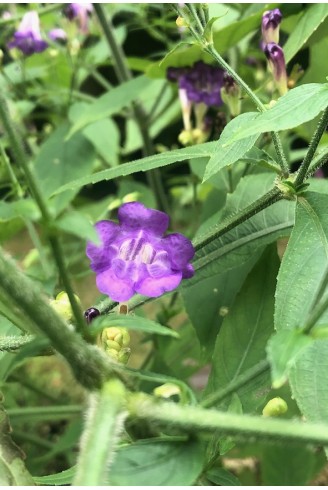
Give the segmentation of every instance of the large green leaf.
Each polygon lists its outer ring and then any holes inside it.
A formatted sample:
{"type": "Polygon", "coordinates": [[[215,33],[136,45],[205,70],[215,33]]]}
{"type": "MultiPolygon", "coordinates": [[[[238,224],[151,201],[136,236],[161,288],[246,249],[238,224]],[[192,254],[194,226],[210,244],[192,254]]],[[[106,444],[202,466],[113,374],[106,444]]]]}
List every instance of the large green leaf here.
{"type": "MultiPolygon", "coordinates": [[[[280,237],[289,235],[292,226],[294,222],[294,201],[282,201],[276,203],[260,212],[253,217],[244,222],[222,236],[212,241],[197,251],[193,263],[196,270],[194,277],[185,282],[184,287],[188,288],[208,277],[216,275],[232,269],[246,262],[255,255],[260,253],[264,246],[275,241],[280,237]]],[[[248,175],[240,181],[234,193],[228,196],[227,202],[222,218],[229,217],[238,211],[243,209],[261,195],[272,187],[274,178],[270,173],[248,175]]],[[[197,238],[196,243],[201,243],[202,236],[197,238]]],[[[212,226],[211,233],[215,232],[216,227],[212,226]]]]}
{"type": "Polygon", "coordinates": [[[198,477],[202,471],[204,455],[204,451],[201,445],[197,442],[181,442],[157,441],[148,440],[137,442],[119,449],[114,460],[109,476],[110,485],[123,486],[178,486],[180,485],[187,486],[195,484],[198,477]]]}
{"type": "Polygon", "coordinates": [[[216,146],[213,155],[209,160],[207,164],[203,181],[207,180],[221,170],[225,166],[232,164],[244,156],[247,151],[254,145],[258,135],[256,134],[244,139],[240,140],[235,143],[225,146],[226,143],[246,124],[250,123],[257,117],[257,113],[253,112],[245,113],[239,117],[231,120],[224,129],[216,146]]]}
{"type": "Polygon", "coordinates": [[[313,119],[323,110],[328,106],[328,84],[310,83],[296,87],[280,98],[272,108],[260,114],[251,122],[245,123],[235,135],[229,140],[229,144],[256,134],[271,131],[279,131],[293,128],[313,119]]]}
{"type": "MultiPolygon", "coordinates": [[[[206,390],[207,394],[224,387],[265,358],[265,346],[273,331],[274,291],[279,262],[275,245],[271,246],[263,255],[247,279],[229,312],[225,318],[216,341],[212,364],[212,370],[206,390]]],[[[252,412],[261,404],[270,386],[270,378],[267,372],[251,381],[236,391],[245,412],[252,412]]]]}
{"type": "MultiPolygon", "coordinates": [[[[64,123],[55,130],[53,134],[49,137],[41,147],[40,152],[37,157],[34,168],[35,172],[45,197],[49,197],[59,188],[67,183],[80,177],[90,175],[95,154],[93,147],[81,133],[75,134],[69,141],[65,141],[69,126],[68,123],[64,123]]],[[[73,192],[70,190],[63,195],[52,200],[51,203],[57,213],[66,208],[68,203],[75,196],[77,189],[73,192]]]]}
{"type": "Polygon", "coordinates": [[[19,216],[33,221],[39,219],[40,213],[35,203],[32,199],[26,198],[28,199],[21,199],[16,201],[10,202],[0,201],[0,222],[9,221],[19,216]]]}
{"type": "MultiPolygon", "coordinates": [[[[322,280],[328,268],[328,227],[327,198],[325,194],[308,192],[297,200],[295,226],[293,230],[284,255],[278,277],[276,294],[275,317],[275,328],[278,330],[299,328],[303,326],[307,316],[312,309],[321,285],[322,280]]],[[[317,323],[321,324],[328,323],[327,315],[323,315],[317,323]]]]}
{"type": "Polygon", "coordinates": [[[118,156],[120,148],[120,134],[116,125],[112,119],[108,118],[103,120],[95,122],[89,125],[83,130],[83,134],[91,143],[108,165],[113,166],[118,165],[118,156]]]}
{"type": "Polygon", "coordinates": [[[119,85],[100,97],[83,111],[75,121],[67,137],[68,138],[72,137],[76,132],[82,129],[87,125],[106,118],[121,111],[125,107],[126,107],[133,101],[138,98],[140,91],[147,90],[147,87],[152,83],[151,79],[143,75],[141,75],[119,85]]]}
{"type": "Polygon", "coordinates": [[[315,454],[313,450],[305,446],[289,444],[287,445],[276,444],[266,446],[263,450],[261,458],[261,464],[262,484],[273,486],[297,486],[306,485],[313,476],[313,472],[315,465],[315,454]]]}
{"type": "Polygon", "coordinates": [[[328,15],[328,4],[324,3],[318,3],[310,6],[304,11],[295,28],[289,36],[285,45],[284,46],[284,51],[286,62],[289,62],[308,40],[312,34],[316,31],[319,26],[325,19],[328,15]]]}
{"type": "Polygon", "coordinates": [[[328,423],[328,392],[327,388],[328,368],[328,340],[316,340],[303,351],[301,356],[297,358],[290,370],[289,379],[293,395],[303,415],[310,421],[328,423]]]}
{"type": "Polygon", "coordinates": [[[106,170],[74,180],[73,179],[68,183],[60,187],[53,191],[53,195],[58,194],[71,189],[77,189],[85,185],[92,184],[106,180],[111,180],[123,176],[130,175],[134,173],[142,171],[142,172],[168,165],[177,162],[188,160],[191,158],[206,157],[210,157],[213,153],[215,144],[214,142],[210,142],[190,147],[158,154],[143,158],[123,164],[116,168],[106,170]]]}
{"type": "Polygon", "coordinates": [[[24,455],[20,449],[12,440],[10,436],[11,430],[7,416],[3,409],[0,409],[0,486],[34,486],[34,482],[31,476],[28,472],[23,461],[24,455]]]}

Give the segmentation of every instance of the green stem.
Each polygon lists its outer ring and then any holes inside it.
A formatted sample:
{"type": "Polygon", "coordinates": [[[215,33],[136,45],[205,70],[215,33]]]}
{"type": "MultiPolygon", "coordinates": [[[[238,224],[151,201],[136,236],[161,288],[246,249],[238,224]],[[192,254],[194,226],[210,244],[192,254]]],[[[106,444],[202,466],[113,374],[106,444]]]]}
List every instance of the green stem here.
{"type": "MultiPolygon", "coordinates": [[[[5,99],[0,94],[0,118],[8,135],[14,155],[25,176],[29,188],[41,212],[44,224],[47,230],[50,232],[53,219],[49,211],[45,200],[38,183],[29,167],[23,148],[22,143],[17,131],[12,122],[9,115],[5,99]]],[[[71,285],[68,273],[65,266],[64,255],[57,236],[49,234],[49,242],[64,285],[69,298],[76,321],[77,326],[82,333],[85,328],[85,322],[80,308],[74,295],[71,285]]]]}
{"type": "Polygon", "coordinates": [[[303,326],[302,332],[305,334],[309,334],[320,318],[325,312],[328,308],[328,297],[325,299],[318,303],[312,312],[310,316],[306,322],[304,328],[303,326]]]}
{"type": "Polygon", "coordinates": [[[76,472],[72,486],[100,486],[108,483],[109,466],[113,461],[114,453],[117,447],[118,439],[124,427],[123,423],[126,416],[126,412],[124,408],[125,402],[125,393],[124,386],[117,380],[112,380],[105,383],[99,393],[93,394],[90,397],[85,426],[80,443],[80,451],[76,467],[76,472]]]}
{"type": "Polygon", "coordinates": [[[0,248],[0,288],[3,288],[11,298],[13,306],[18,308],[33,324],[49,338],[54,348],[64,357],[70,365],[76,377],[82,385],[90,389],[100,388],[104,379],[114,373],[121,377],[119,366],[113,363],[97,348],[88,344],[75,332],[70,330],[64,321],[47,302],[43,297],[37,285],[28,278],[16,267],[11,258],[3,253],[0,248]]]}
{"type": "Polygon", "coordinates": [[[305,179],[313,158],[319,144],[321,138],[327,127],[328,123],[328,106],[323,113],[320,119],[317,127],[311,139],[309,146],[308,151],[298,171],[295,181],[295,186],[301,185],[305,179]]]}
{"type": "Polygon", "coordinates": [[[15,440],[19,440],[24,442],[28,442],[45,449],[49,449],[50,450],[54,448],[54,444],[46,440],[45,439],[29,433],[25,431],[22,431],[14,429],[13,433],[13,437],[15,440]]]}
{"type": "MultiPolygon", "coordinates": [[[[114,67],[118,80],[122,83],[131,79],[132,75],[127,65],[125,55],[121,47],[117,42],[113,31],[113,27],[110,20],[107,20],[101,4],[95,2],[94,8],[100,24],[102,28],[113,58],[115,62],[114,67]]],[[[154,149],[152,141],[149,134],[148,127],[149,119],[142,106],[139,102],[135,102],[132,106],[135,120],[136,120],[143,142],[144,155],[147,156],[154,154],[154,149]]],[[[160,173],[157,168],[147,172],[149,183],[156,197],[159,208],[165,211],[169,214],[169,207],[167,197],[162,182],[160,173]]]]}
{"type": "Polygon", "coordinates": [[[251,381],[264,373],[270,370],[270,365],[267,360],[263,360],[232,381],[225,387],[213,393],[206,398],[201,402],[201,407],[210,407],[218,404],[223,401],[226,397],[230,395],[242,387],[246,385],[251,381]]]}
{"type": "Polygon", "coordinates": [[[10,179],[12,183],[14,192],[20,199],[24,197],[24,193],[14,172],[11,166],[7,155],[0,141],[0,152],[2,159],[4,163],[10,179]]]}
{"type": "Polygon", "coordinates": [[[304,444],[323,445],[328,446],[328,425],[273,419],[247,415],[240,415],[195,407],[188,407],[169,402],[160,402],[147,395],[141,394],[132,394],[128,399],[128,409],[132,417],[162,424],[165,428],[179,428],[187,431],[195,430],[213,433],[214,430],[219,430],[221,434],[235,435],[240,437],[255,438],[280,441],[292,441],[304,444]]]}
{"type": "Polygon", "coordinates": [[[308,170],[306,174],[306,178],[308,178],[312,176],[316,171],[328,162],[328,151],[327,151],[313,159],[311,167],[308,170]]]}
{"type": "Polygon", "coordinates": [[[278,133],[272,132],[271,131],[271,135],[276,152],[282,171],[282,173],[283,177],[287,178],[288,177],[290,172],[289,169],[288,163],[285,155],[283,149],[278,133]]]}
{"type": "Polygon", "coordinates": [[[225,219],[220,225],[213,229],[205,235],[200,237],[194,241],[194,249],[197,251],[205,246],[209,243],[218,238],[237,226],[258,213],[272,204],[282,199],[283,195],[279,189],[274,188],[257,200],[245,208],[234,215],[225,219]]]}
{"type": "Polygon", "coordinates": [[[31,407],[17,408],[13,408],[6,410],[7,413],[11,421],[15,421],[16,423],[19,421],[26,421],[30,422],[35,421],[47,421],[62,420],[74,416],[82,414],[82,407],[79,405],[63,405],[65,406],[31,407]]]}
{"type": "Polygon", "coordinates": [[[195,7],[194,8],[194,4],[190,3],[187,3],[186,5],[190,12],[196,23],[200,34],[204,33],[203,32],[204,27],[199,17],[195,7]]]}

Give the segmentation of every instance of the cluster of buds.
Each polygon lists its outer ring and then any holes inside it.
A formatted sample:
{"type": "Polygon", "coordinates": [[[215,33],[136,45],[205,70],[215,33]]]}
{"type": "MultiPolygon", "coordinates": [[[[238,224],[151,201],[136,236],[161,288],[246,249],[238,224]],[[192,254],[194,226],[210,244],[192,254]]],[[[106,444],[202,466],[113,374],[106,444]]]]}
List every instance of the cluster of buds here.
{"type": "MultiPolygon", "coordinates": [[[[72,310],[68,295],[65,291],[61,291],[56,297],[56,298],[50,301],[50,304],[60,317],[62,317],[66,322],[70,323],[73,319],[74,315],[72,310]]],[[[80,300],[78,296],[74,295],[77,302],[80,304],[80,300]]]]}
{"type": "Polygon", "coordinates": [[[129,346],[130,342],[130,336],[128,332],[125,328],[113,327],[109,327],[104,329],[98,337],[97,342],[98,346],[102,348],[110,357],[120,363],[125,364],[128,362],[130,356],[131,350],[128,346],[129,346]]]}
{"type": "Polygon", "coordinates": [[[270,11],[266,11],[263,15],[262,20],[262,49],[268,61],[268,66],[273,76],[276,87],[281,95],[284,95],[288,91],[287,81],[287,77],[285,59],[283,50],[279,44],[279,26],[282,19],[282,15],[279,9],[277,8],[270,11]]]}
{"type": "Polygon", "coordinates": [[[213,126],[213,120],[208,114],[208,109],[220,107],[224,101],[227,105],[232,117],[237,116],[240,112],[241,107],[240,94],[240,89],[233,79],[225,72],[220,68],[207,64],[202,61],[196,61],[192,67],[169,67],[167,71],[167,80],[178,83],[180,104],[181,105],[184,128],[180,134],[178,139],[184,146],[201,143],[205,142],[209,137],[213,126]],[[194,115],[194,123],[192,120],[192,112],[194,115]]]}

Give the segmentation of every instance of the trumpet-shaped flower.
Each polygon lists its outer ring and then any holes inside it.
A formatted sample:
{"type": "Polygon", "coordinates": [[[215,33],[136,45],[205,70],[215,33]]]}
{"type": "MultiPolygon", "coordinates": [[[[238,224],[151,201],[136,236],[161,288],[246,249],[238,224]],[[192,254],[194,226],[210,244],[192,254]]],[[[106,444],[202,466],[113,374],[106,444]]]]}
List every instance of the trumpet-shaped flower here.
{"type": "Polygon", "coordinates": [[[189,263],[195,253],[190,240],[178,233],[163,236],[168,227],[169,219],[167,214],[156,210],[147,208],[139,202],[124,203],[119,209],[118,214],[119,224],[111,221],[100,221],[95,225],[101,244],[99,245],[88,241],[86,253],[91,261],[91,269],[97,273],[96,281],[98,289],[115,301],[127,301],[136,293],[151,297],[156,297],[174,289],[178,286],[183,278],[190,278],[194,273],[193,266],[189,263]]]}
{"type": "Polygon", "coordinates": [[[287,83],[287,77],[285,61],[284,53],[282,48],[278,44],[274,43],[268,43],[264,48],[264,52],[266,56],[268,61],[269,67],[273,75],[275,83],[281,95],[283,95],[287,92],[288,88],[287,83]]]}
{"type": "Polygon", "coordinates": [[[83,34],[88,34],[88,17],[92,12],[93,8],[91,3],[71,3],[66,5],[64,9],[64,13],[66,17],[70,20],[77,19],[80,29],[83,34]]]}
{"type": "Polygon", "coordinates": [[[48,47],[48,43],[42,39],[40,29],[40,23],[38,13],[35,11],[30,11],[25,14],[17,30],[14,34],[14,40],[8,43],[8,48],[18,48],[23,54],[27,56],[44,51],[48,47]]]}
{"type": "Polygon", "coordinates": [[[264,44],[271,43],[271,42],[278,43],[279,41],[279,26],[281,22],[282,18],[282,14],[278,8],[272,10],[264,12],[262,19],[262,35],[264,44]]]}

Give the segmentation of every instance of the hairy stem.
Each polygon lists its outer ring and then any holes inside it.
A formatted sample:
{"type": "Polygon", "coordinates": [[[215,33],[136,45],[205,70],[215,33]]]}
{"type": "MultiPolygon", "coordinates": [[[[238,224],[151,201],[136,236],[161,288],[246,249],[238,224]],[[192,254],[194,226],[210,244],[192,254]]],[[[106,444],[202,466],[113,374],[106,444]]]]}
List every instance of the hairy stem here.
{"type": "Polygon", "coordinates": [[[254,438],[281,441],[299,442],[303,444],[328,445],[328,425],[298,422],[287,420],[280,420],[247,415],[240,415],[195,407],[186,407],[170,402],[160,402],[147,395],[141,394],[134,394],[129,396],[127,406],[131,416],[162,425],[167,428],[179,428],[186,431],[197,430],[211,432],[218,430],[223,434],[235,435],[244,438],[254,438]]]}
{"type": "Polygon", "coordinates": [[[227,218],[218,226],[205,235],[200,237],[194,241],[194,245],[196,252],[209,243],[218,238],[245,221],[258,213],[272,204],[282,199],[283,195],[279,189],[274,188],[251,204],[242,210],[227,218]]]}
{"type": "Polygon", "coordinates": [[[306,178],[307,174],[315,153],[319,144],[321,138],[327,127],[328,123],[328,106],[323,113],[320,119],[317,127],[311,139],[307,153],[298,171],[295,181],[295,186],[302,184],[306,178]]]}

